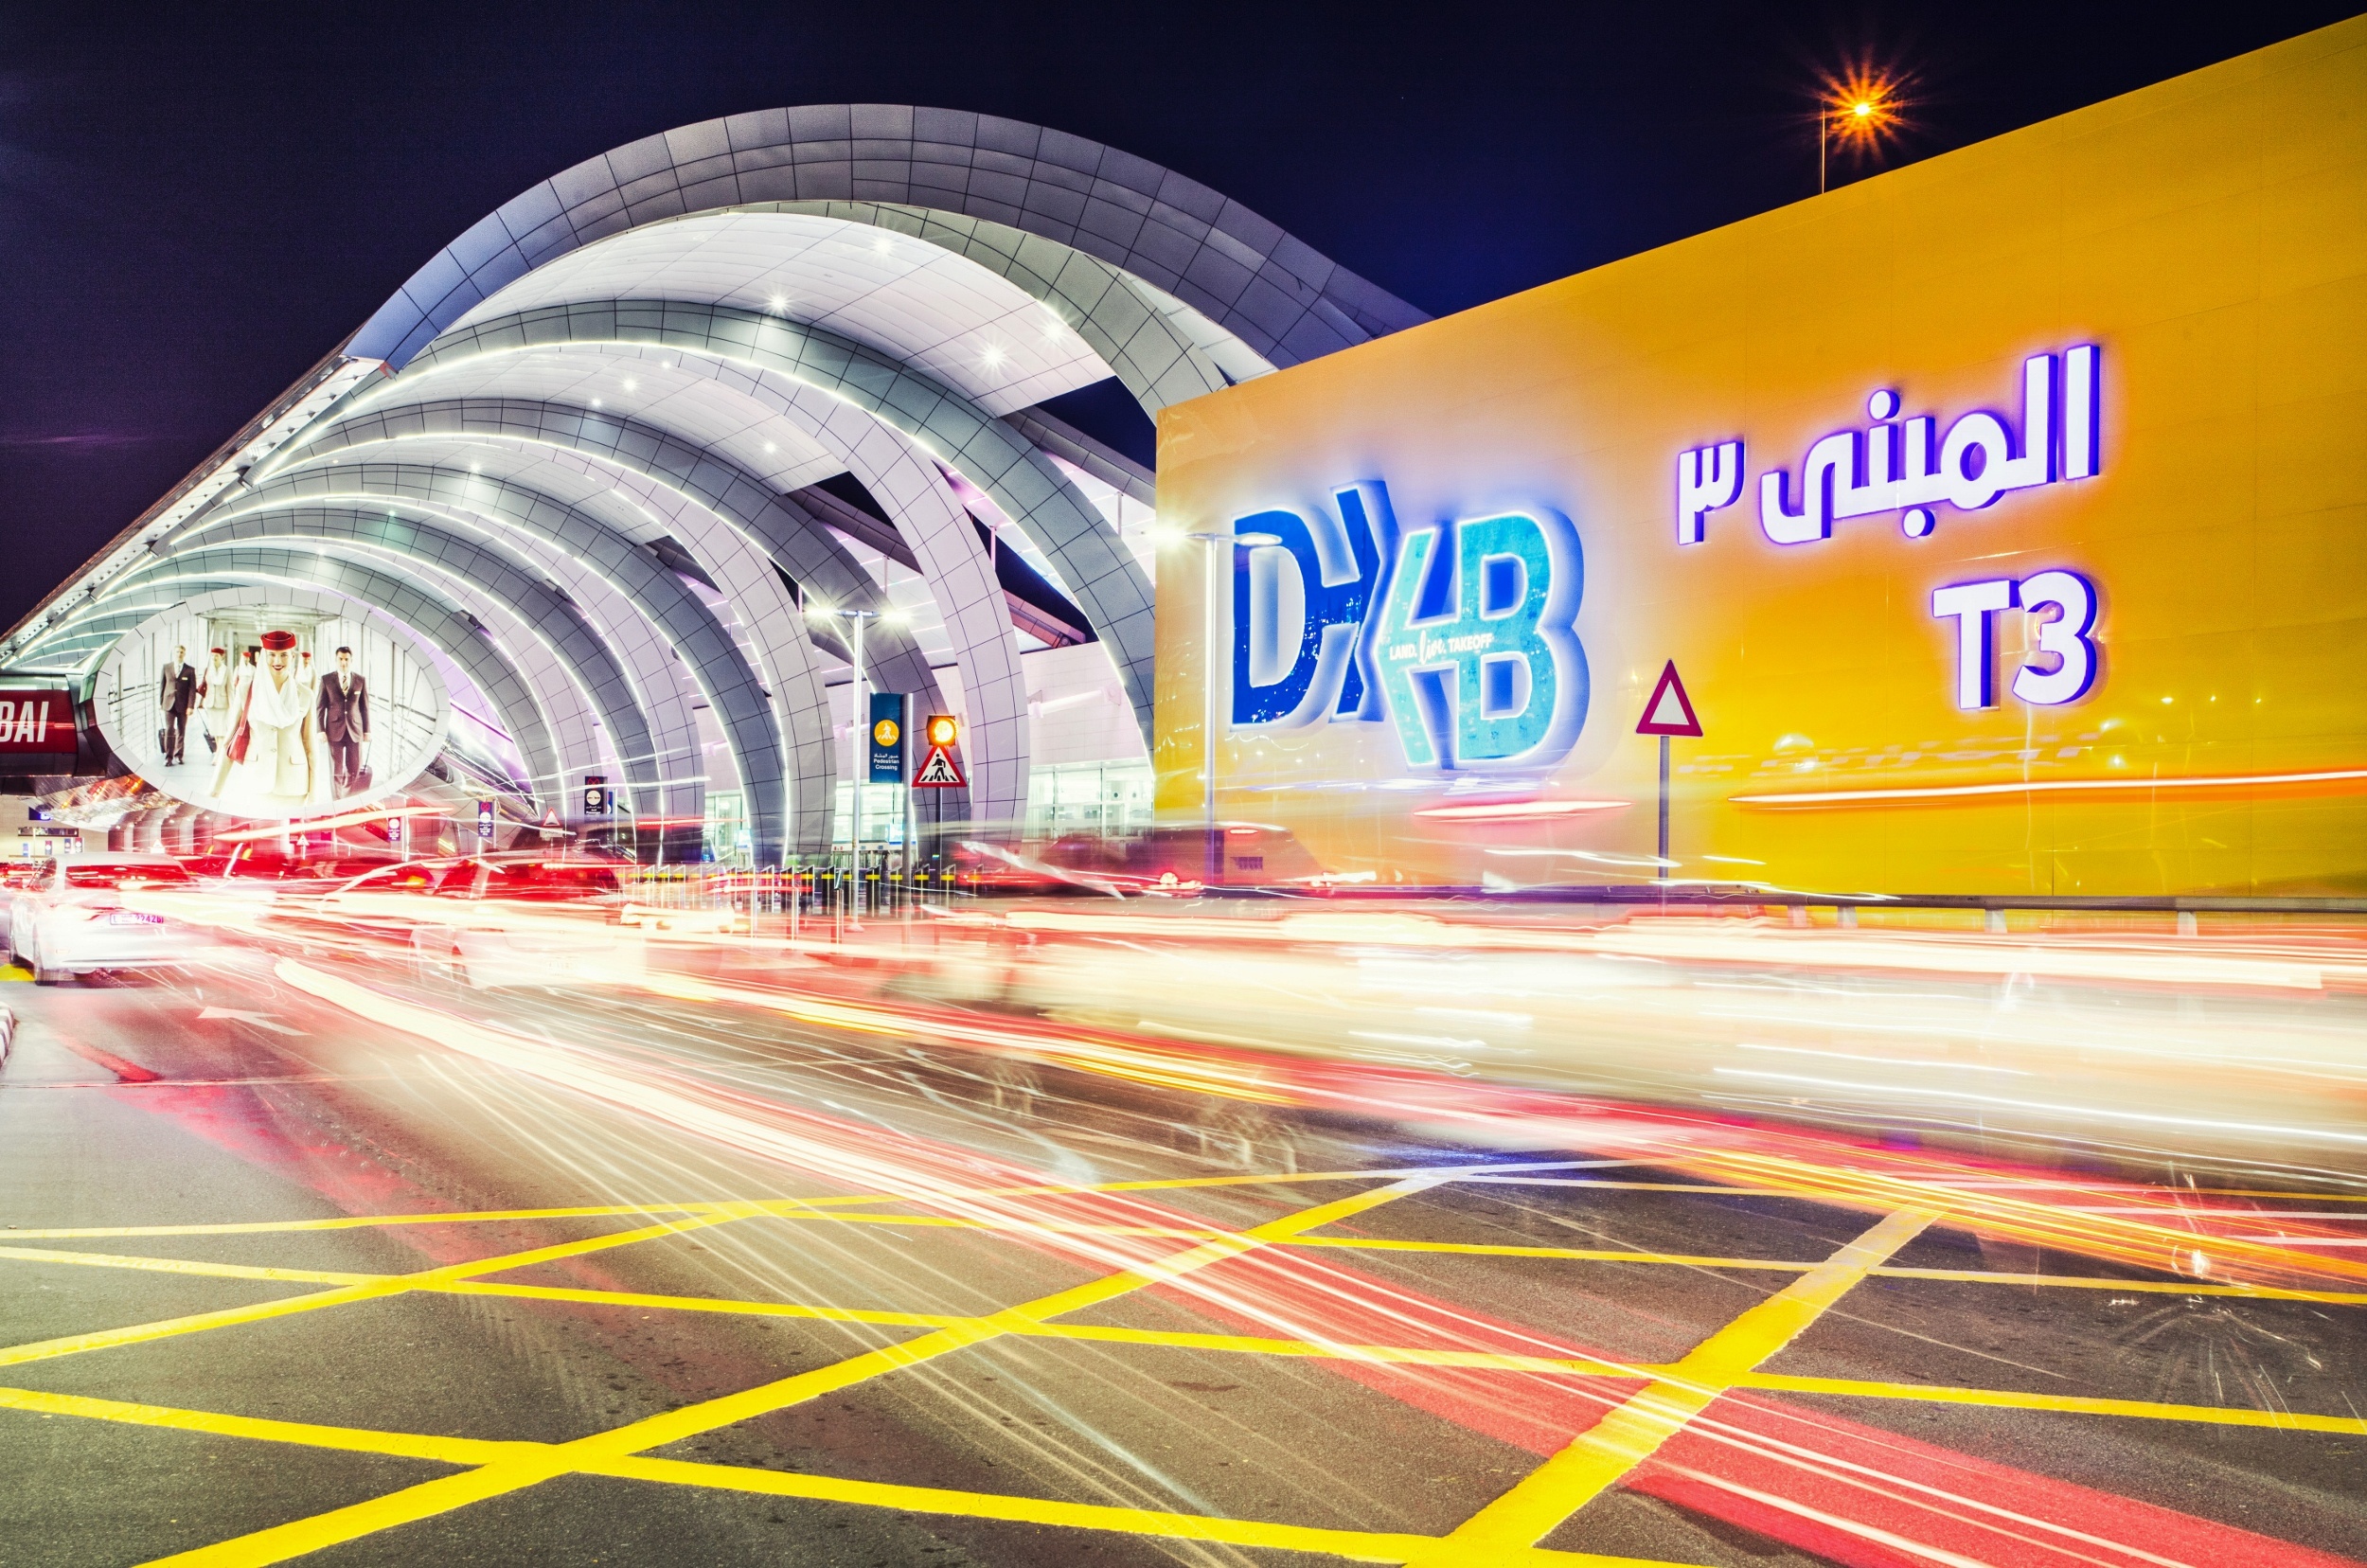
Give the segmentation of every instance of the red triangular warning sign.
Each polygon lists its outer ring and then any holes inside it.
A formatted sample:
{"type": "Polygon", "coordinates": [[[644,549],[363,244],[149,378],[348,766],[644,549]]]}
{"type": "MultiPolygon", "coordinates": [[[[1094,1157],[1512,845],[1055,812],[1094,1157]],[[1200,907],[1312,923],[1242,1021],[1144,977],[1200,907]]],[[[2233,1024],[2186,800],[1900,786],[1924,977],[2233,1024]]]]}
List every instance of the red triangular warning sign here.
{"type": "Polygon", "coordinates": [[[1636,730],[1638,734],[1677,737],[1700,738],[1703,731],[1672,659],[1666,665],[1646,706],[1636,730]]]}
{"type": "Polygon", "coordinates": [[[926,757],[912,780],[912,788],[942,788],[966,786],[966,780],[946,745],[932,745],[926,757]]]}

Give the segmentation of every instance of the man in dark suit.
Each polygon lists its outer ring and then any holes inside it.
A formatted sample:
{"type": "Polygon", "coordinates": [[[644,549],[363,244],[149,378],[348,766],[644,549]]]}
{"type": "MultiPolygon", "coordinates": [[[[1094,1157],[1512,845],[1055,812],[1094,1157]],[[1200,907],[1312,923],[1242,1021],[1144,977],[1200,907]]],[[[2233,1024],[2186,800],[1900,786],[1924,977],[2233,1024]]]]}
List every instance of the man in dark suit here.
{"type": "Polygon", "coordinates": [[[319,727],[329,745],[335,793],[342,796],[354,791],[363,771],[363,748],[368,738],[369,721],[368,703],[365,678],[352,674],[352,650],[346,646],[335,650],[337,671],[319,682],[315,709],[319,727]]]}
{"type": "Polygon", "coordinates": [[[184,760],[187,720],[196,702],[198,673],[186,660],[186,647],[176,647],[174,656],[162,668],[158,696],[163,716],[162,747],[165,765],[180,765],[184,760]]]}

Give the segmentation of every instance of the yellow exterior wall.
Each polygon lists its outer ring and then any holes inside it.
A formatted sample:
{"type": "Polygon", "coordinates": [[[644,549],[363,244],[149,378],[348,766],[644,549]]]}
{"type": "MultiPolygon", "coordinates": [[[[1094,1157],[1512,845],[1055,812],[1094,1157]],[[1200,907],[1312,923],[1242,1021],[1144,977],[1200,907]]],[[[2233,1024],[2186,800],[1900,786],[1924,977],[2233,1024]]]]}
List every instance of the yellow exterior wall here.
{"type": "MultiPolygon", "coordinates": [[[[1180,537],[1277,505],[1321,513],[1337,485],[1383,480],[1402,528],[1542,505],[1566,513],[1583,540],[1587,588],[1575,623],[1592,672],[1592,702],[1576,746],[1534,793],[1631,803],[1562,823],[1444,824],[1414,815],[1446,787],[1308,788],[1410,777],[1385,724],[1219,733],[1220,815],[1288,826],[1332,869],[1431,882],[1619,881],[1650,875],[1658,743],[1631,732],[1664,660],[1676,659],[1708,734],[1675,743],[1674,876],[1821,890],[2065,895],[2310,894],[2367,892],[2367,779],[2115,793],[2077,791],[1806,808],[1736,805],[1736,794],[2053,780],[2200,778],[2367,770],[2367,19],[2359,19],[1808,201],[1166,410],[1160,419],[1159,802],[1163,817],[1191,822],[1201,811],[1203,545],[1180,537]],[[1890,516],[1837,521],[1829,541],[1776,547],[1758,530],[1756,476],[1862,418],[1870,390],[1898,388],[1908,411],[2018,410],[2023,356],[2098,343],[2104,362],[2102,475],[2011,495],[1913,541],[1890,516]],[[1930,613],[1935,585],[2073,567],[2099,585],[2102,678],[2075,705],[1956,707],[1954,624],[1930,613]],[[1675,544],[1673,467],[1681,451],[1736,435],[1747,439],[1749,486],[1696,547],[1675,544]]],[[[1999,616],[2001,686],[2021,658],[2022,616],[1999,616]]]]}

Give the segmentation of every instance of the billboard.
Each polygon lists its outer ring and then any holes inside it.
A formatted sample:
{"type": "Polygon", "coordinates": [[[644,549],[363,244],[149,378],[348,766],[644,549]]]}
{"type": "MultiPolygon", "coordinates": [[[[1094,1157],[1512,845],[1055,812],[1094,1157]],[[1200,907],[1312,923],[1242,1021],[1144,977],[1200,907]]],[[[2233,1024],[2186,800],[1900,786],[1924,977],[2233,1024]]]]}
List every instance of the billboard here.
{"type": "Polygon", "coordinates": [[[77,734],[71,691],[61,689],[0,689],[0,757],[71,756],[77,750],[77,734]]]}
{"type": "Polygon", "coordinates": [[[274,603],[259,593],[218,595],[165,611],[126,634],[108,651],[93,689],[99,728],[117,757],[152,786],[189,804],[233,815],[269,819],[300,817],[365,805],[406,787],[433,760],[444,739],[450,707],[444,684],[432,661],[381,617],[274,603]]]}
{"type": "Polygon", "coordinates": [[[1160,419],[1159,808],[1196,819],[1212,761],[1220,816],[1289,827],[1332,870],[1376,880],[1497,886],[1673,879],[1818,891],[2088,896],[2358,894],[2367,882],[2367,230],[2324,216],[2367,210],[2367,156],[2351,110],[2367,97],[2367,25],[2352,23],[1810,201],[1166,409],[1160,419]],[[1669,864],[1656,850],[1659,742],[1637,727],[1672,661],[1704,733],[1672,741],[1669,864]]]}

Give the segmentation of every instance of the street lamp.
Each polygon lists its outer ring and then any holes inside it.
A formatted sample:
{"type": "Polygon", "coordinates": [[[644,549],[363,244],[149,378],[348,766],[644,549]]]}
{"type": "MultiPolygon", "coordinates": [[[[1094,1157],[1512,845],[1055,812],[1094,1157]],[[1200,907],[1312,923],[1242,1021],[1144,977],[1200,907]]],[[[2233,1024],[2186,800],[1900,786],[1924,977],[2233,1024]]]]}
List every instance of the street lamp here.
{"type": "Polygon", "coordinates": [[[858,922],[863,915],[863,868],[862,864],[863,792],[867,771],[862,764],[867,734],[867,688],[863,664],[864,622],[882,618],[884,612],[876,609],[836,608],[826,605],[809,605],[807,615],[843,619],[853,623],[849,639],[852,664],[849,773],[850,803],[850,852],[855,875],[850,912],[858,922]]]}
{"type": "Polygon", "coordinates": [[[1214,885],[1221,869],[1221,850],[1217,827],[1215,691],[1216,672],[1219,662],[1216,624],[1219,586],[1218,543],[1228,543],[1237,549],[1283,544],[1281,537],[1265,532],[1196,531],[1184,537],[1204,544],[1207,568],[1203,613],[1203,797],[1207,840],[1205,887],[1214,885]]]}
{"type": "Polygon", "coordinates": [[[1828,142],[1834,139],[1864,146],[1873,146],[1899,120],[1897,84],[1890,79],[1854,70],[1846,80],[1828,81],[1818,112],[1820,194],[1828,190],[1828,142]]]}

